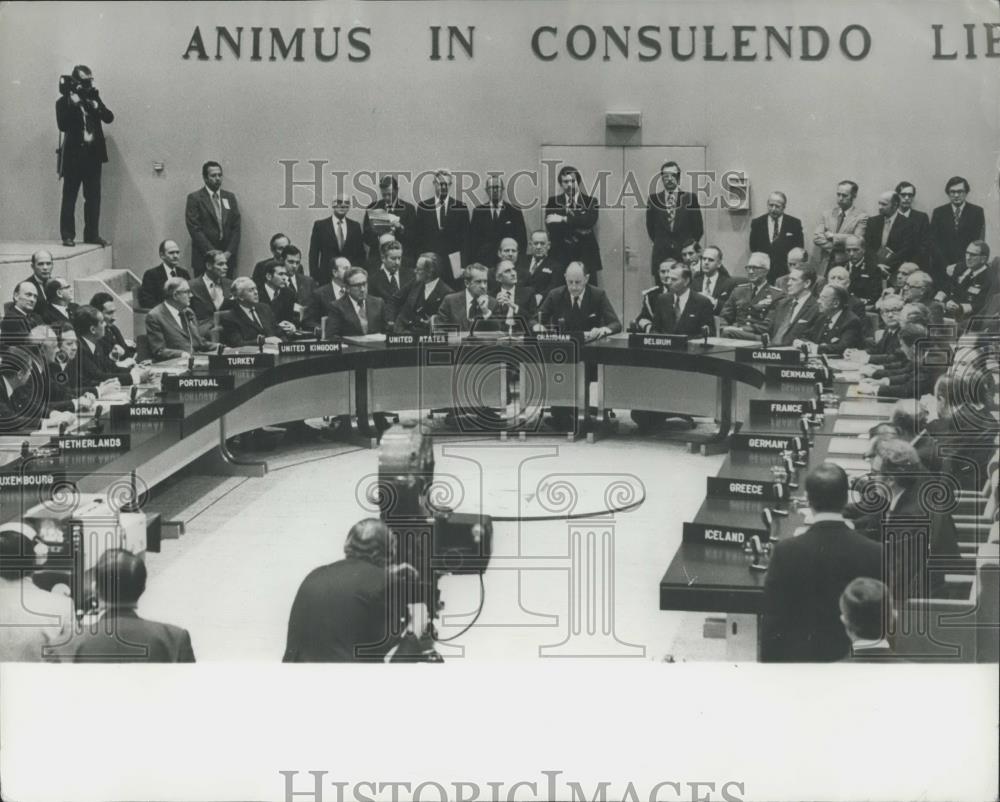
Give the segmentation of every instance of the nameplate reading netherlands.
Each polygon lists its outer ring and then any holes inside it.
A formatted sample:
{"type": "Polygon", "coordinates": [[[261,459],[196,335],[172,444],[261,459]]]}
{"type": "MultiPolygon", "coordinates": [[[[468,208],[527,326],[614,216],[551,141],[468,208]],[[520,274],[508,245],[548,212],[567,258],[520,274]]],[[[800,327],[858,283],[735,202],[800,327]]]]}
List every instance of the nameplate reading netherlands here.
{"type": "Polygon", "coordinates": [[[772,364],[800,365],[805,357],[799,349],[781,349],[753,348],[742,347],[735,349],[735,359],[739,362],[744,362],[772,364]]]}
{"type": "Polygon", "coordinates": [[[209,370],[252,370],[272,368],[275,363],[275,355],[271,353],[257,353],[253,354],[225,354],[208,356],[209,370]]]}
{"type": "Polygon", "coordinates": [[[278,347],[278,353],[284,355],[315,355],[335,353],[341,353],[343,350],[343,342],[319,342],[317,343],[281,343],[278,347]]]}
{"type": "Polygon", "coordinates": [[[62,436],[57,439],[57,444],[63,453],[83,451],[88,452],[122,452],[130,449],[130,435],[126,434],[118,435],[92,436],[62,436]]]}
{"type": "Polygon", "coordinates": [[[806,447],[806,441],[800,437],[787,437],[771,435],[743,434],[732,434],[730,438],[730,451],[770,452],[774,453],[789,450],[800,450],[806,447]]]}
{"type": "Polygon", "coordinates": [[[418,345],[448,345],[448,335],[445,333],[435,333],[433,334],[386,334],[386,345],[392,347],[410,347],[418,345]]]}
{"type": "Polygon", "coordinates": [[[826,380],[825,371],[817,368],[771,366],[765,369],[766,379],[770,382],[800,383],[811,384],[826,380]]]}
{"type": "Polygon", "coordinates": [[[132,404],[111,405],[111,421],[118,421],[123,420],[142,421],[178,420],[183,419],[184,405],[180,403],[138,403],[132,404]]]}
{"type": "Polygon", "coordinates": [[[235,378],[230,374],[222,374],[218,375],[192,376],[165,375],[162,380],[162,387],[164,391],[187,393],[210,391],[228,391],[234,388],[235,378]]]}
{"type": "Polygon", "coordinates": [[[682,335],[658,334],[644,334],[634,333],[629,335],[629,346],[650,349],[688,350],[689,342],[688,338],[682,335]]]}
{"type": "Polygon", "coordinates": [[[783,495],[775,488],[775,483],[758,480],[738,479],[709,476],[707,480],[707,493],[708,497],[721,498],[749,499],[769,502],[779,501],[783,495]]]}
{"type": "Polygon", "coordinates": [[[763,542],[771,538],[766,530],[731,527],[720,525],[685,522],[683,526],[683,541],[740,548],[756,534],[763,542]]]}

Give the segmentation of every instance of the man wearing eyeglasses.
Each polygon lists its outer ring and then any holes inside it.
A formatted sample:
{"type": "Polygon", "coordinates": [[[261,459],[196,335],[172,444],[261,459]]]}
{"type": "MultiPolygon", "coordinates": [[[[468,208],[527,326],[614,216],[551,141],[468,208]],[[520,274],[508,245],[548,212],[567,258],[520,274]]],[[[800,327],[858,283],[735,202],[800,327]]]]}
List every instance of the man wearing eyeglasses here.
{"type": "Polygon", "coordinates": [[[358,336],[383,333],[387,330],[386,308],[382,299],[368,294],[368,273],[364,268],[352,267],[346,274],[347,294],[333,305],[327,322],[326,339],[348,336],[358,336]]]}
{"type": "Polygon", "coordinates": [[[925,212],[915,209],[913,205],[917,190],[915,186],[909,181],[901,181],[896,185],[895,190],[900,200],[898,214],[909,221],[912,225],[914,234],[914,247],[912,258],[919,268],[924,270],[928,269],[930,262],[930,219],[925,212]]]}
{"type": "Polygon", "coordinates": [[[664,190],[650,197],[646,212],[646,228],[652,243],[652,251],[650,265],[652,277],[656,280],[659,265],[668,258],[681,258],[681,245],[689,240],[700,241],[704,233],[703,216],[696,197],[691,193],[680,190],[681,168],[676,161],[667,161],[661,166],[660,176],[664,190]]]}
{"type": "Polygon", "coordinates": [[[981,314],[987,302],[999,289],[996,270],[990,268],[988,263],[990,254],[989,246],[985,241],[977,240],[968,244],[965,251],[963,265],[953,264],[946,267],[945,272],[948,280],[946,289],[937,294],[936,299],[943,302],[948,315],[958,319],[962,319],[981,314]]]}
{"type": "Polygon", "coordinates": [[[970,184],[964,177],[954,176],[948,180],[945,188],[950,202],[934,209],[931,219],[932,261],[932,275],[938,289],[944,289],[948,283],[944,269],[949,265],[961,263],[967,246],[973,241],[985,239],[985,215],[982,207],[966,201],[970,190],[970,184]]]}

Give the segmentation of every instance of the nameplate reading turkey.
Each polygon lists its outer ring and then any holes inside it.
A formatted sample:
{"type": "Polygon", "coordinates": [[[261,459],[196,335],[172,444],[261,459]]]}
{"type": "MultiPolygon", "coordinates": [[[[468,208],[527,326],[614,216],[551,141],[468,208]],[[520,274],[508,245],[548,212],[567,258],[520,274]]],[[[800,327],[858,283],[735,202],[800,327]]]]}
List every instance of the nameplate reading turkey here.
{"type": "Polygon", "coordinates": [[[730,451],[737,451],[766,452],[775,453],[790,450],[798,451],[807,449],[807,442],[803,437],[793,436],[788,437],[771,435],[739,434],[732,434],[730,438],[730,451]]]}
{"type": "Polygon", "coordinates": [[[771,539],[767,530],[725,526],[719,525],[684,522],[683,527],[683,541],[713,545],[741,548],[755,535],[759,537],[762,542],[771,539]]]}
{"type": "Polygon", "coordinates": [[[62,453],[83,452],[122,452],[130,449],[130,435],[126,434],[119,435],[85,436],[60,436],[56,442],[62,453]]]}
{"type": "Polygon", "coordinates": [[[256,353],[252,354],[226,354],[209,356],[208,364],[209,370],[255,370],[271,368],[275,366],[275,355],[271,353],[256,353]]]}
{"type": "Polygon", "coordinates": [[[766,379],[770,382],[779,382],[813,384],[822,381],[827,384],[825,370],[818,368],[796,367],[771,366],[765,369],[766,379]]]}
{"type": "Polygon", "coordinates": [[[791,365],[800,365],[804,358],[802,351],[795,349],[774,349],[742,347],[735,349],[735,359],[739,362],[791,365]]]}
{"type": "Polygon", "coordinates": [[[228,391],[234,389],[235,377],[230,374],[221,374],[219,375],[195,376],[171,375],[164,375],[162,379],[162,389],[166,391],[186,393],[210,391],[228,391]]]}
{"type": "Polygon", "coordinates": [[[755,418],[799,417],[805,414],[811,414],[821,411],[821,402],[814,399],[792,400],[779,400],[751,399],[749,403],[750,417],[755,418]]]}
{"type": "Polygon", "coordinates": [[[342,342],[321,342],[317,343],[281,343],[278,347],[278,353],[284,355],[315,355],[337,353],[341,353],[344,347],[342,342]]]}
{"type": "Polygon", "coordinates": [[[0,473],[0,490],[43,489],[50,488],[54,485],[65,483],[65,473],[27,471],[20,472],[0,473]]]}
{"type": "Polygon", "coordinates": [[[735,479],[720,477],[707,477],[707,496],[716,498],[752,499],[767,502],[773,502],[781,500],[784,495],[783,490],[778,490],[774,482],[769,482],[757,480],[735,479]]]}
{"type": "Polygon", "coordinates": [[[410,347],[420,345],[448,345],[448,337],[447,333],[435,333],[433,334],[386,334],[386,345],[390,347],[410,347]]]}
{"type": "Polygon", "coordinates": [[[124,420],[137,421],[181,420],[183,417],[184,405],[180,403],[160,403],[156,404],[139,403],[135,404],[111,405],[111,421],[120,421],[124,420]]]}
{"type": "Polygon", "coordinates": [[[629,335],[629,346],[650,349],[688,350],[689,341],[687,337],[683,335],[657,334],[644,334],[634,333],[629,335]]]}

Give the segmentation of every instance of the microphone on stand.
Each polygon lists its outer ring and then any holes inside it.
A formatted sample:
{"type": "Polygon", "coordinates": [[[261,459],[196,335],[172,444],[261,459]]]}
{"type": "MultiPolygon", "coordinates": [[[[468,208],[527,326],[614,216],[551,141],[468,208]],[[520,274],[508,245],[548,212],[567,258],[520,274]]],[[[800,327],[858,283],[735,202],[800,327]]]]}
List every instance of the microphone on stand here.
{"type": "Polygon", "coordinates": [[[711,329],[709,325],[704,325],[701,330],[701,333],[703,338],[702,347],[707,348],[711,347],[709,344],[708,339],[711,333],[711,329]]]}
{"type": "Polygon", "coordinates": [[[259,353],[263,353],[265,341],[265,337],[262,335],[258,335],[256,341],[259,353]]]}
{"type": "Polygon", "coordinates": [[[770,335],[766,332],[761,335],[761,340],[763,348],[767,349],[770,345],[770,335]]]}

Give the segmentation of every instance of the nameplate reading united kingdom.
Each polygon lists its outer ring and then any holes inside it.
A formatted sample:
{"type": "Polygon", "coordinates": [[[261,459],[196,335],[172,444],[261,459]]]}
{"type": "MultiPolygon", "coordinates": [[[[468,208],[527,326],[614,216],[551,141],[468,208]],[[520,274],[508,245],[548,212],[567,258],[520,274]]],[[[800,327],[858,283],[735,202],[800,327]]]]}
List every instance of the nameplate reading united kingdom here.
{"type": "Polygon", "coordinates": [[[688,350],[689,342],[688,338],[683,335],[659,334],[644,334],[634,333],[629,335],[629,346],[634,347],[654,349],[683,350],[688,350]]]}
{"type": "Polygon", "coordinates": [[[164,375],[162,381],[162,389],[166,391],[186,393],[212,391],[228,391],[234,389],[235,377],[230,374],[221,374],[219,375],[191,376],[175,375],[164,375]]]}
{"type": "Polygon", "coordinates": [[[740,347],[735,350],[735,359],[739,362],[791,365],[800,365],[803,361],[804,357],[801,351],[797,349],[776,349],[740,347]]]}
{"type": "Polygon", "coordinates": [[[275,364],[275,355],[271,353],[255,353],[251,354],[226,354],[209,356],[208,364],[209,370],[252,370],[272,368],[275,364]]]}
{"type": "Polygon", "coordinates": [[[763,541],[770,540],[770,535],[765,529],[750,529],[739,527],[730,527],[721,525],[684,522],[683,527],[683,541],[740,548],[755,535],[763,541]]]}
{"type": "Polygon", "coordinates": [[[709,476],[707,480],[707,496],[715,498],[725,498],[748,499],[770,502],[781,500],[784,495],[782,491],[777,490],[775,483],[759,480],[737,479],[709,476]]]}
{"type": "Polygon", "coordinates": [[[765,370],[766,379],[770,382],[800,383],[811,384],[826,380],[825,370],[816,368],[797,367],[769,366],[765,370]]]}
{"type": "Polygon", "coordinates": [[[814,399],[794,400],[779,400],[751,399],[749,403],[750,417],[755,418],[796,417],[821,411],[821,403],[814,399]]]}
{"type": "Polygon", "coordinates": [[[86,436],[62,436],[57,439],[57,445],[63,453],[73,452],[122,452],[130,449],[130,435],[126,434],[118,435],[86,436]]]}
{"type": "Polygon", "coordinates": [[[730,451],[770,452],[774,453],[789,450],[804,450],[807,442],[801,437],[748,434],[732,434],[730,438],[730,451]]]}
{"type": "Polygon", "coordinates": [[[278,353],[284,355],[315,355],[335,353],[339,353],[343,351],[343,342],[319,342],[317,343],[281,343],[278,347],[278,353]]]}
{"type": "Polygon", "coordinates": [[[433,334],[386,334],[386,345],[390,347],[410,347],[418,345],[448,345],[448,337],[447,333],[435,333],[433,334]]]}
{"type": "Polygon", "coordinates": [[[184,405],[180,403],[138,403],[132,404],[111,405],[111,421],[129,420],[133,421],[178,420],[183,419],[184,405]]]}

